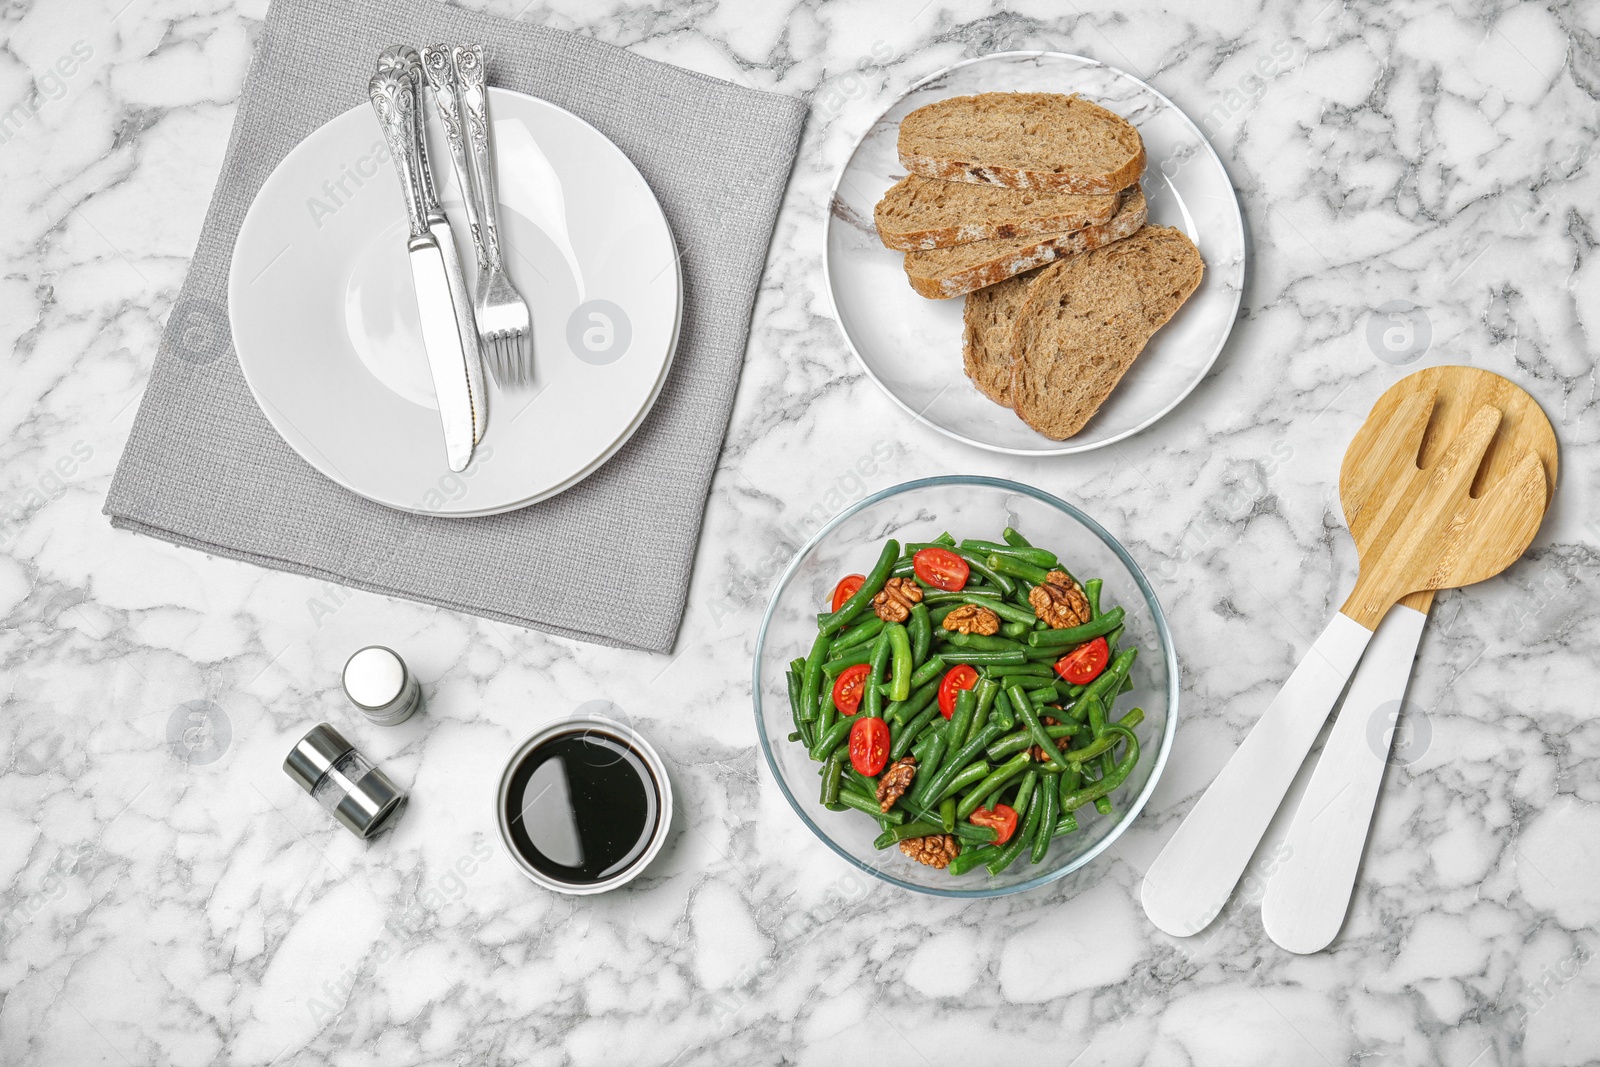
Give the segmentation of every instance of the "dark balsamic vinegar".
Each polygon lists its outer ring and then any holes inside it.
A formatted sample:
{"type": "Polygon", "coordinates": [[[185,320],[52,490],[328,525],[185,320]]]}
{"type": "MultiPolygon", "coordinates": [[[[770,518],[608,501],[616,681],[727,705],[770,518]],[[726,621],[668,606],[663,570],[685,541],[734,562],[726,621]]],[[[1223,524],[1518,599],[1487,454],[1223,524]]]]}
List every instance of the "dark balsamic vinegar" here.
{"type": "Polygon", "coordinates": [[[660,808],[658,787],[645,760],[623,740],[589,728],[558,735],[534,747],[514,770],[506,796],[506,818],[514,848],[538,871],[551,879],[580,886],[609,879],[627,869],[645,852],[655,830],[660,808]]]}

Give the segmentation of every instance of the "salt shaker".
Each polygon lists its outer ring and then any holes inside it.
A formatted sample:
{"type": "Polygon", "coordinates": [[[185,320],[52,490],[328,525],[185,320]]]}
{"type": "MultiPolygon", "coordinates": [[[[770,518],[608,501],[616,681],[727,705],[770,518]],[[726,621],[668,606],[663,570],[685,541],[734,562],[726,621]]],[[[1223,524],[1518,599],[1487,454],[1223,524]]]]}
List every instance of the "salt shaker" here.
{"type": "Polygon", "coordinates": [[[313,728],[294,747],[284,761],[284,771],[341,823],[360,838],[368,838],[384,829],[407,796],[384,773],[361,754],[329,724],[323,723],[313,728]]]}
{"type": "Polygon", "coordinates": [[[412,715],[420,703],[420,687],[401,657],[390,648],[376,645],[360,649],[349,658],[343,670],[342,685],[347,696],[374,724],[390,726],[403,722],[412,715]]]}

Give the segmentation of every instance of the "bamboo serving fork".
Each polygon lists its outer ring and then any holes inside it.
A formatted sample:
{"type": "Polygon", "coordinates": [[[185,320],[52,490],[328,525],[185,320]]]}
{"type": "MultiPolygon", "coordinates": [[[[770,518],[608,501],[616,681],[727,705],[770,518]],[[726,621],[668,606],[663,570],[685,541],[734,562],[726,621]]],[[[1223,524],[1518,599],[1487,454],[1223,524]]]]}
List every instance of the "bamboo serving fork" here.
{"type": "MultiPolygon", "coordinates": [[[[1409,593],[1384,620],[1366,650],[1286,836],[1287,853],[1269,881],[1261,908],[1266,932],[1279,946],[1298,953],[1318,952],[1335,938],[1346,914],[1388,756],[1389,742],[1382,729],[1392,713],[1397,718],[1434,591],[1409,593]]],[[[1538,454],[1546,476],[1546,508],[1553,494],[1558,468],[1557,440],[1548,419],[1527,392],[1499,375],[1472,367],[1448,366],[1424,370],[1399,381],[1380,397],[1349,450],[1341,475],[1341,499],[1356,505],[1347,518],[1358,547],[1375,534],[1366,497],[1385,482],[1384,472],[1368,465],[1374,451],[1362,445],[1412,396],[1426,393],[1436,397],[1421,446],[1419,465],[1428,470],[1484,404],[1497,408],[1503,417],[1478,470],[1474,490],[1499,482],[1528,451],[1538,454]]]]}
{"type": "Polygon", "coordinates": [[[1418,462],[1437,392],[1425,389],[1409,395],[1356,437],[1347,453],[1341,492],[1352,527],[1366,532],[1356,540],[1361,564],[1354,589],[1236,752],[1179,827],[1147,873],[1141,893],[1146,913],[1158,928],[1178,936],[1193,935],[1209,924],[1223,908],[1380,621],[1396,602],[1413,592],[1468,585],[1495,575],[1521,555],[1538,529],[1546,504],[1546,475],[1538,452],[1529,449],[1511,457],[1504,472],[1475,499],[1471,494],[1481,463],[1504,416],[1493,404],[1480,404],[1446,442],[1438,460],[1424,470],[1418,462]]]}

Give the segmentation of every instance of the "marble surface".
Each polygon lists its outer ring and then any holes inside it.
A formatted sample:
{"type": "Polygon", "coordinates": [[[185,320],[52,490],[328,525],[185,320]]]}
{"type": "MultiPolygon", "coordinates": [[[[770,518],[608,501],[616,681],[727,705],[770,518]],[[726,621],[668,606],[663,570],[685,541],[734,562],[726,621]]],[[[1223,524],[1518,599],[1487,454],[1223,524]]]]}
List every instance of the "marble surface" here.
{"type": "Polygon", "coordinates": [[[7,356],[0,406],[0,1060],[7,1064],[314,1064],[920,1062],[1554,1065],[1600,1061],[1600,723],[1594,715],[1600,522],[1596,518],[1597,140],[1600,5],[1401,3],[990,5],[974,1],[655,4],[509,0],[495,7],[749,85],[810,97],[814,109],[777,232],[677,651],[668,658],[596,648],[226,562],[109,529],[100,506],[160,331],[198,233],[263,8],[259,0],[24,0],[0,10],[0,331],[7,356]],[[840,507],[899,480],[946,471],[1010,475],[1080,502],[1143,560],[1172,619],[1184,676],[1179,741],[1151,808],[1105,858],[1067,881],[1031,894],[960,905],[865,882],[810,837],[781,800],[753,743],[748,663],[766,589],[799,542],[840,507]],[[1210,376],[1161,423],[1111,449],[1050,462],[982,455],[910,422],[859,370],[830,318],[819,261],[826,192],[853,139],[909,83],[961,57],[1027,46],[1088,54],[1142,75],[1206,126],[1242,197],[1253,257],[1239,325],[1210,376]],[[1352,915],[1330,952],[1293,958],[1264,937],[1254,884],[1199,938],[1175,940],[1148,926],[1136,901],[1141,873],[1342,598],[1356,563],[1334,491],[1339,454],[1373,399],[1403,373],[1432,362],[1465,362],[1513,376],[1544,404],[1563,446],[1561,487],[1532,552],[1501,579],[1441,598],[1414,677],[1407,761],[1390,769],[1352,915]],[[581,902],[536,891],[497,851],[486,787],[513,741],[541,722],[598,699],[642,725],[672,766],[681,813],[666,852],[631,890],[581,902]],[[319,718],[341,724],[417,798],[394,835],[366,848],[337,828],[278,769],[294,737],[319,718]],[[344,656],[374,640],[400,648],[426,683],[427,713],[389,731],[357,725],[333,688],[344,656]]]}

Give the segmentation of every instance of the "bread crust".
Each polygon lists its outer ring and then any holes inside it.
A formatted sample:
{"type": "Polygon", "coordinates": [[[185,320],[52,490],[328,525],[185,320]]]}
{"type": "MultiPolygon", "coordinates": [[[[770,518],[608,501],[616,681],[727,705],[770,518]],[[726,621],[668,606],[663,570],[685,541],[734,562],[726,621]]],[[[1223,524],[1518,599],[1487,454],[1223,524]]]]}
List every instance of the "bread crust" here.
{"type": "Polygon", "coordinates": [[[980,262],[950,270],[944,260],[950,249],[905,253],[904,266],[911,286],[918,294],[931,299],[949,299],[991,285],[1059,259],[1099,248],[1130,236],[1143,227],[1147,219],[1147,206],[1141,189],[1135,187],[1126,194],[1116,215],[1103,224],[1068,233],[995,241],[993,249],[983,249],[984,241],[958,246],[969,255],[986,256],[980,262]]]}

